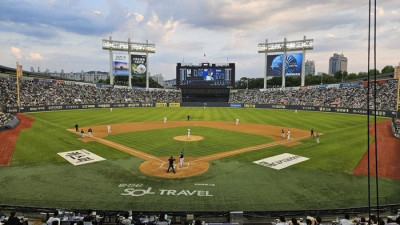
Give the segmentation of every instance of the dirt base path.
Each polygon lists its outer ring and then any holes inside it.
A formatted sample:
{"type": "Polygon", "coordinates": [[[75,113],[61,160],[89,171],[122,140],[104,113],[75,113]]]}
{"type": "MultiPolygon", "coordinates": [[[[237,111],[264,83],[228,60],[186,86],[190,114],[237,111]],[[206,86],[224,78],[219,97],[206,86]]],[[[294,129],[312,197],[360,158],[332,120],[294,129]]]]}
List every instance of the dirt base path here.
{"type": "Polygon", "coordinates": [[[34,118],[21,114],[17,114],[17,117],[20,122],[17,126],[13,129],[2,131],[0,133],[0,166],[6,166],[10,165],[15,146],[18,138],[19,133],[21,130],[30,128],[34,121],[34,118]]]}
{"type": "MultiPolygon", "coordinates": [[[[394,179],[400,179],[400,139],[393,136],[390,125],[391,121],[386,121],[377,123],[377,129],[378,137],[377,135],[378,155],[378,171],[379,177],[382,177],[394,179]]],[[[368,152],[366,152],[362,159],[359,163],[357,167],[353,170],[353,174],[364,175],[368,175],[368,152]]],[[[370,175],[375,177],[376,173],[375,141],[371,145],[369,152],[370,152],[370,175]]],[[[370,135],[374,135],[374,128],[373,124],[371,124],[369,130],[370,135]]]]}
{"type": "MultiPolygon", "coordinates": [[[[185,156],[185,162],[183,167],[179,167],[179,159],[174,163],[178,166],[175,167],[176,173],[171,172],[167,174],[168,162],[168,156],[163,157],[159,157],[104,139],[108,134],[107,125],[96,126],[92,126],[93,132],[93,138],[79,138],[83,141],[96,141],[135,156],[147,160],[138,167],[142,172],[154,176],[168,178],[180,178],[193,176],[201,174],[207,171],[209,167],[209,161],[242,153],[261,149],[273,146],[280,145],[292,146],[300,143],[299,140],[309,137],[309,131],[299,129],[291,128],[291,139],[283,138],[281,132],[282,127],[261,124],[241,123],[237,125],[233,122],[211,121],[169,121],[166,123],[156,121],[152,122],[140,122],[120,124],[111,124],[111,134],[151,130],[178,127],[192,128],[197,126],[214,128],[253,134],[267,136],[273,138],[273,142],[257,145],[220,153],[199,157],[189,157],[185,156]]],[[[180,141],[188,141],[187,135],[172,137],[173,138],[180,141]]],[[[201,141],[202,137],[192,135],[190,141],[201,141]]],[[[75,129],[67,129],[71,132],[79,134],[75,129]]],[[[86,131],[90,127],[81,127],[86,131]]]]}

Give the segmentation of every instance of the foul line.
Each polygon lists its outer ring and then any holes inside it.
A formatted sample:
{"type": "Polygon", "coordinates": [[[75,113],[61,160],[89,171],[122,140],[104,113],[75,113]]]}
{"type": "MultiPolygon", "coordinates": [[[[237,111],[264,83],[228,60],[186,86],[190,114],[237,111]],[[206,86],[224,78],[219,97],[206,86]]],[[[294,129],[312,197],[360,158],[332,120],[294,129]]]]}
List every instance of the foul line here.
{"type": "Polygon", "coordinates": [[[145,153],[142,152],[138,150],[118,144],[114,142],[100,138],[94,137],[92,137],[100,142],[105,144],[111,147],[117,147],[121,149],[119,150],[125,150],[131,153],[135,156],[146,159],[151,159],[159,161],[163,163],[166,162],[152,155],[145,153]]]}
{"type": "Polygon", "coordinates": [[[207,160],[205,161],[213,160],[221,158],[228,156],[232,156],[237,154],[265,148],[283,144],[293,142],[307,138],[308,136],[304,136],[302,137],[296,138],[292,138],[289,140],[280,141],[276,141],[271,143],[261,144],[262,145],[251,146],[226,152],[219,153],[212,155],[204,156],[190,162],[202,161],[207,160]]]}

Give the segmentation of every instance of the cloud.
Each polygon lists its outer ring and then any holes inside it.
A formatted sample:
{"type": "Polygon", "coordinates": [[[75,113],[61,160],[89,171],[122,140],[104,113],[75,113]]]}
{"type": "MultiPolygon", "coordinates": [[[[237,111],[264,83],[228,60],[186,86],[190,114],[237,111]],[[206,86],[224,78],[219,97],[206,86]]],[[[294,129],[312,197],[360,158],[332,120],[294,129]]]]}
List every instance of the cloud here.
{"type": "Polygon", "coordinates": [[[40,53],[33,53],[31,52],[27,58],[29,60],[41,60],[43,59],[40,53]]]}
{"type": "MultiPolygon", "coordinates": [[[[111,33],[115,28],[115,24],[122,24],[125,18],[119,15],[127,10],[122,7],[115,1],[107,1],[109,5],[109,14],[103,16],[102,12],[98,10],[90,10],[90,13],[87,13],[87,9],[79,5],[74,1],[56,1],[51,3],[39,1],[20,1],[16,2],[12,0],[2,0],[1,3],[2,12],[0,15],[0,23],[8,27],[13,26],[21,27],[27,25],[34,28],[38,32],[32,32],[32,35],[39,38],[42,38],[43,33],[47,35],[49,30],[55,33],[53,35],[58,34],[54,31],[60,30],[83,35],[97,35],[111,33]]],[[[24,34],[23,29],[17,29],[13,32],[24,34]]]]}
{"type": "Polygon", "coordinates": [[[377,10],[377,15],[380,16],[384,16],[384,12],[385,13],[383,8],[382,7],[378,7],[377,10]]]}
{"type": "Polygon", "coordinates": [[[95,15],[101,15],[102,13],[102,12],[97,10],[93,10],[92,13],[95,15]]]}
{"type": "Polygon", "coordinates": [[[144,20],[144,15],[138,13],[134,13],[135,18],[137,22],[140,22],[144,20]]]}
{"type": "Polygon", "coordinates": [[[21,54],[21,50],[19,48],[15,47],[12,46],[10,50],[11,50],[12,54],[18,59],[21,59],[22,58],[21,54]]]}
{"type": "MultiPolygon", "coordinates": [[[[214,63],[223,63],[227,61],[236,63],[236,79],[243,75],[263,76],[263,56],[257,53],[257,44],[265,41],[272,42],[282,41],[285,37],[289,40],[299,40],[304,36],[314,39],[314,50],[307,52],[307,57],[316,61],[317,70],[326,72],[329,58],[335,52],[343,52],[349,59],[349,71],[364,71],[363,62],[367,51],[368,13],[368,2],[341,0],[282,0],[278,1],[270,0],[167,0],[74,0],[0,0],[1,11],[0,18],[0,48],[7,49],[17,46],[25,53],[0,54],[0,59],[4,64],[13,65],[17,56],[29,61],[33,67],[50,67],[51,71],[70,68],[75,71],[99,69],[108,70],[108,53],[101,49],[101,39],[112,34],[113,40],[126,40],[130,37],[133,42],[144,42],[148,40],[156,45],[156,54],[151,54],[151,72],[175,77],[176,62],[184,61],[197,64],[203,60],[203,54],[207,53],[207,60],[214,63]]],[[[398,37],[400,37],[399,0],[386,0],[378,3],[378,52],[387,53],[392,57],[391,61],[377,60],[385,64],[397,64],[399,57],[398,37]]]]}
{"type": "Polygon", "coordinates": [[[331,33],[327,33],[325,36],[328,38],[332,38],[337,37],[335,35],[331,33]]]}

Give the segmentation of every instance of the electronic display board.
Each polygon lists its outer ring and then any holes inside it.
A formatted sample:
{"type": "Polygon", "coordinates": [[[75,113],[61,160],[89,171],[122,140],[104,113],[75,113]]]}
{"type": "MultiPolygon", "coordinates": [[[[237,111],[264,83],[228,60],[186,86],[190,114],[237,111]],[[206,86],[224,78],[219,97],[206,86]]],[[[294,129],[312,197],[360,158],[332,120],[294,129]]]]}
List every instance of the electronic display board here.
{"type": "Polygon", "coordinates": [[[180,63],[178,63],[176,73],[177,87],[186,87],[190,86],[192,87],[196,86],[203,87],[222,87],[220,88],[232,87],[234,86],[235,78],[235,64],[233,63],[226,64],[220,65],[205,63],[203,63],[197,66],[189,65],[183,65],[180,63]]]}
{"type": "MultiPolygon", "coordinates": [[[[291,54],[286,54],[285,67],[285,75],[290,76],[292,76],[301,75],[303,54],[301,53],[293,53],[291,54]]],[[[268,55],[267,58],[267,75],[270,76],[281,76],[282,74],[282,60],[283,54],[279,54],[277,55],[268,55]]]]}

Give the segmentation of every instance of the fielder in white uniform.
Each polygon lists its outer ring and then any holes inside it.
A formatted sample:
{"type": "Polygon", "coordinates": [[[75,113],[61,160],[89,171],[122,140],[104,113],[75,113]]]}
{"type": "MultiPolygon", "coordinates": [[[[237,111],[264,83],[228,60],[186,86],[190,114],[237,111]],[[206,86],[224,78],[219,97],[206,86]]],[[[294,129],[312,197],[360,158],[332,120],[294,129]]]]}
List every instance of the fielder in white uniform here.
{"type": "Polygon", "coordinates": [[[236,120],[235,124],[238,125],[239,123],[239,118],[236,118],[236,120]]]}
{"type": "Polygon", "coordinates": [[[167,121],[167,117],[163,117],[165,118],[163,120],[165,124],[167,121]]]}
{"type": "Polygon", "coordinates": [[[109,123],[107,126],[108,135],[109,134],[111,134],[111,127],[109,123]]]}
{"type": "Polygon", "coordinates": [[[187,139],[190,139],[190,129],[188,129],[187,132],[187,139]]]}
{"type": "Polygon", "coordinates": [[[290,133],[291,133],[289,129],[287,132],[287,140],[290,140],[290,133]]]}
{"type": "Polygon", "coordinates": [[[184,151],[182,150],[180,154],[180,167],[183,167],[184,163],[184,151]]]}

